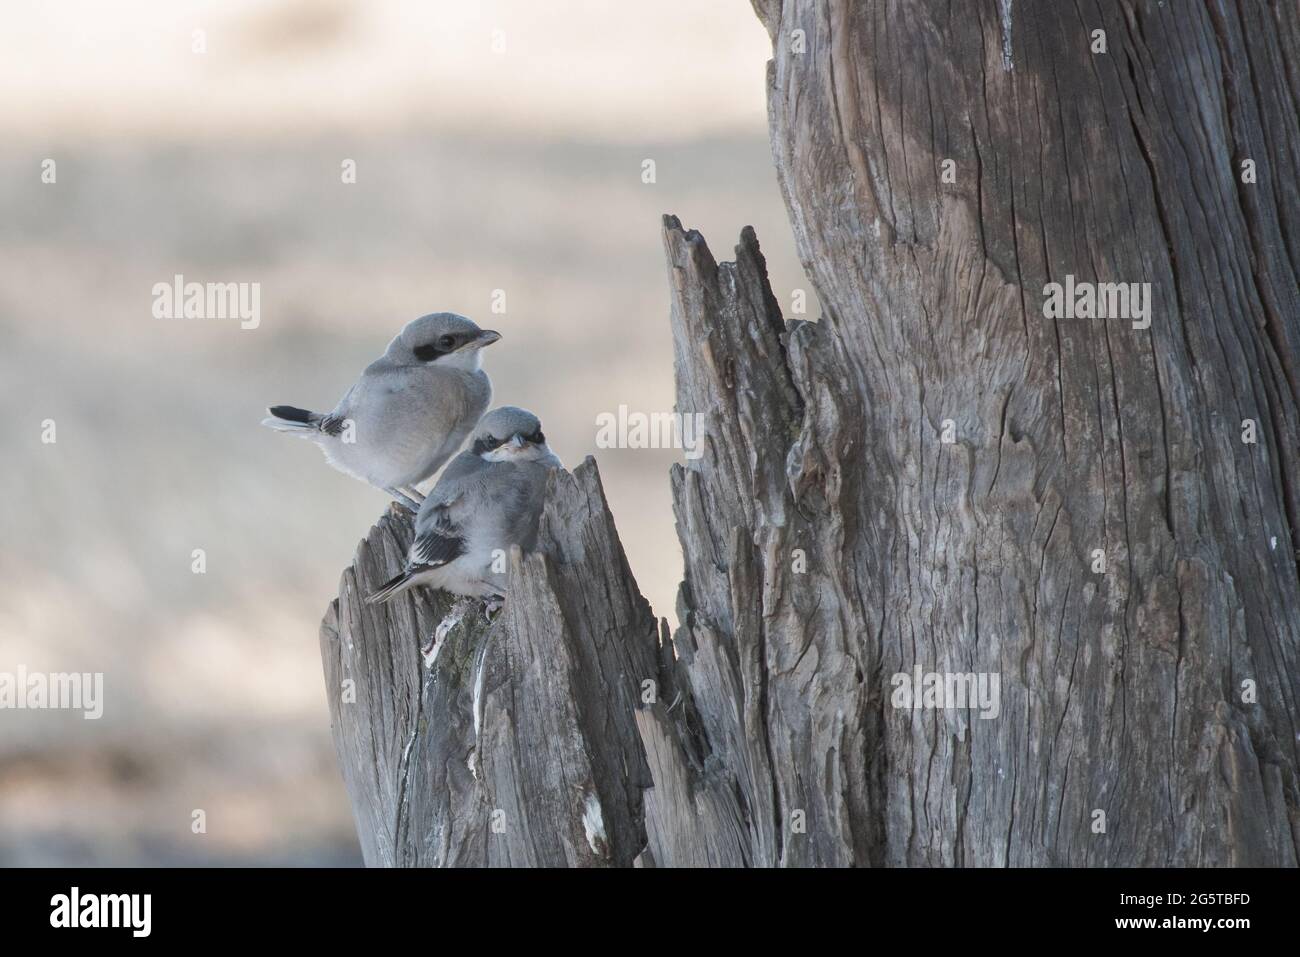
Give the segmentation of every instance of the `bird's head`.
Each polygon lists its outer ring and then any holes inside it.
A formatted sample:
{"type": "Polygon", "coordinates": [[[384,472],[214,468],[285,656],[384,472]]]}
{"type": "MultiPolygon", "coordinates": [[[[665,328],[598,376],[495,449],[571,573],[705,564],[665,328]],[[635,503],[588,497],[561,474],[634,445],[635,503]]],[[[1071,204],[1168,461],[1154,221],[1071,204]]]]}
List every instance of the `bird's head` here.
{"type": "Polygon", "coordinates": [[[541,427],[540,419],[532,413],[518,407],[506,406],[491,411],[481,419],[473,435],[473,452],[488,462],[523,462],[536,461],[552,456],[541,427]]]}
{"type": "Polygon", "coordinates": [[[388,355],[406,364],[414,364],[440,368],[457,368],[474,372],[480,367],[480,350],[502,338],[497,331],[482,329],[469,319],[456,313],[443,312],[423,316],[408,323],[389,346],[388,355]]]}

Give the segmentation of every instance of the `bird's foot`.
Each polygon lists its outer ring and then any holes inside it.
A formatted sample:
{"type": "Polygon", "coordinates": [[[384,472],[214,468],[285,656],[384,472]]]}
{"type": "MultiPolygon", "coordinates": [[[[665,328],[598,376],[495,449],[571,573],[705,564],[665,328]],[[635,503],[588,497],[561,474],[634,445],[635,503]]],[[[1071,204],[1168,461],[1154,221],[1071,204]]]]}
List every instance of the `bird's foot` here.
{"type": "Polygon", "coordinates": [[[484,599],[483,610],[483,616],[485,621],[489,624],[493,623],[495,619],[499,614],[501,609],[504,605],[505,600],[504,596],[498,595],[492,595],[484,599]]]}
{"type": "Polygon", "coordinates": [[[383,490],[392,497],[398,505],[414,515],[419,513],[420,508],[420,503],[414,500],[400,490],[395,488],[387,488],[383,490]]]}

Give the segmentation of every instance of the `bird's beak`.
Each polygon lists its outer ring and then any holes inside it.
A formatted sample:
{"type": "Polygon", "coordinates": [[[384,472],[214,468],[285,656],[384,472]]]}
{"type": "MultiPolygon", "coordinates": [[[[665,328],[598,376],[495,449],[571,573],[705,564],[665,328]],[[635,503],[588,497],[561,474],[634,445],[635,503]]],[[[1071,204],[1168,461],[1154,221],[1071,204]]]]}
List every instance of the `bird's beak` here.
{"type": "Polygon", "coordinates": [[[501,338],[501,334],[494,330],[486,329],[480,331],[474,342],[480,348],[493,344],[501,338]]]}

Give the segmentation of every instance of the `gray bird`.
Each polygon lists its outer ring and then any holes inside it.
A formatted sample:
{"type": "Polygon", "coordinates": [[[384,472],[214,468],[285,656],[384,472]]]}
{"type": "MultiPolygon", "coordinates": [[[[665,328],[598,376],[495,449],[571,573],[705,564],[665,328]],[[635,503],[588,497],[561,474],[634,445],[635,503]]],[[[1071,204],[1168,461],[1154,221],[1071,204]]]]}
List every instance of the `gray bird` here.
{"type": "Polygon", "coordinates": [[[501,338],[497,331],[480,329],[474,322],[460,315],[444,312],[423,316],[407,324],[379,359],[369,365],[332,411],[326,414],[283,405],[272,407],[262,425],[309,439],[320,447],[331,465],[388,493],[414,512],[424,498],[414,486],[433,475],[460,447],[488,407],[492,393],[490,380],[480,366],[480,350],[501,338]]]}
{"type": "Polygon", "coordinates": [[[371,603],[386,601],[415,585],[426,585],[456,594],[498,601],[504,597],[505,572],[502,560],[512,544],[527,552],[535,546],[548,474],[563,465],[547,445],[538,417],[525,410],[509,406],[495,409],[483,418],[475,431],[472,447],[460,453],[450,464],[421,506],[415,522],[415,536],[403,571],[365,599],[371,603]]]}

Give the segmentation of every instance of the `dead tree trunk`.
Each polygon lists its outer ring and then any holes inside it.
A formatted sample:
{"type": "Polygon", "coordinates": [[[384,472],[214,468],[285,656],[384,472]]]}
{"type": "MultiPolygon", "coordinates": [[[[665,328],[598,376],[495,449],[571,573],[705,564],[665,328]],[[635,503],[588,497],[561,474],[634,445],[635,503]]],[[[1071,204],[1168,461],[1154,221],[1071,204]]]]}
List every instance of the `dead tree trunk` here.
{"type": "Polygon", "coordinates": [[[802,259],[825,309],[821,324],[794,328],[780,351],[773,303],[762,304],[751,284],[717,279],[697,239],[670,230],[678,289],[679,401],[717,403],[724,417],[709,430],[718,453],[675,480],[689,563],[684,599],[687,642],[729,647],[735,666],[723,684],[688,669],[720,716],[715,737],[744,733],[737,778],[752,813],[747,846],[753,862],[1014,865],[1296,865],[1300,831],[1297,538],[1297,349],[1300,345],[1300,12],[1293,3],[1085,3],[757,0],[775,47],[768,87],[773,151],[802,259]],[[1000,714],[892,708],[892,675],[925,672],[993,673],[1001,677],[1000,714]],[[1071,275],[1079,282],[1151,283],[1150,328],[1120,319],[1046,319],[1044,288],[1071,275]],[[806,551],[806,574],[791,573],[795,548],[806,551]],[[794,811],[804,811],[806,834],[791,831],[794,811]]]}
{"type": "Polygon", "coordinates": [[[820,323],[783,320],[752,231],[742,234],[735,263],[716,263],[700,236],[666,219],[679,411],[707,414],[705,455],[671,475],[686,564],[673,642],[662,641],[624,561],[593,467],[555,480],[540,555],[516,560],[505,619],[452,632],[429,674],[415,648],[445,610],[418,596],[383,612],[359,606],[356,595],[395,572],[409,528],[386,519],[363,547],[321,632],[340,754],[370,864],[630,864],[691,865],[1296,865],[1300,833],[1300,580],[1297,575],[1300,435],[1300,10],[1286,2],[1096,0],[1080,6],[995,0],[754,0],[775,46],[768,76],[773,154],[802,260],[825,310],[820,323]],[[1149,316],[1131,299],[1111,318],[1065,318],[1044,309],[1051,284],[1150,283],[1149,316]],[[965,675],[997,679],[996,707],[923,698],[927,680],[958,690],[965,675]],[[341,703],[346,677],[356,680],[357,704],[341,703]],[[917,708],[898,697],[918,674],[917,708]],[[592,795],[604,829],[593,839],[592,795]]]}

